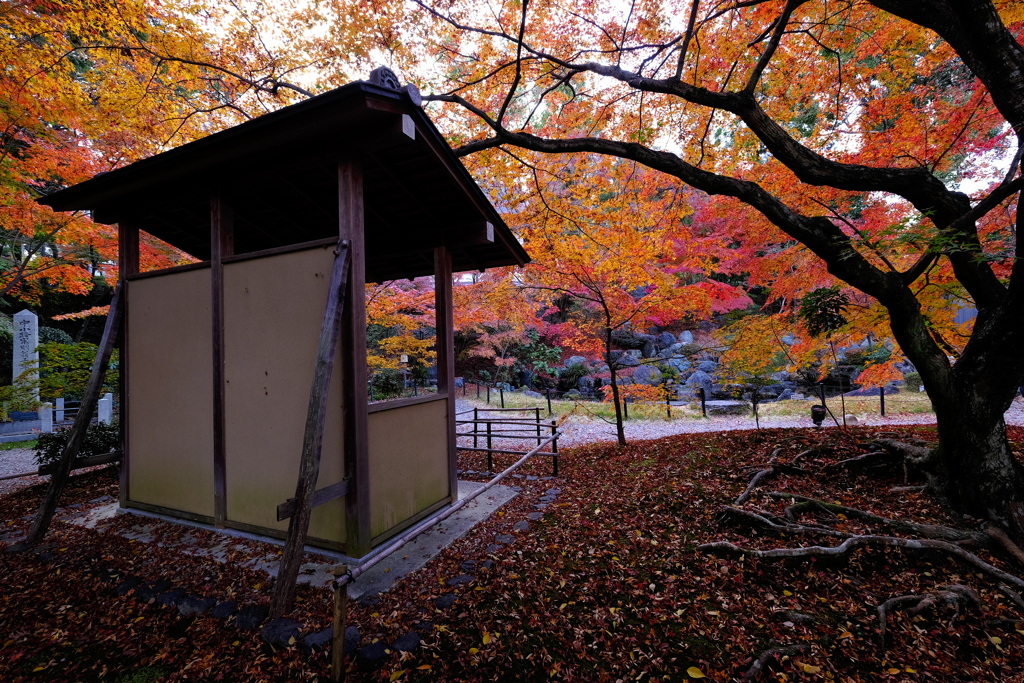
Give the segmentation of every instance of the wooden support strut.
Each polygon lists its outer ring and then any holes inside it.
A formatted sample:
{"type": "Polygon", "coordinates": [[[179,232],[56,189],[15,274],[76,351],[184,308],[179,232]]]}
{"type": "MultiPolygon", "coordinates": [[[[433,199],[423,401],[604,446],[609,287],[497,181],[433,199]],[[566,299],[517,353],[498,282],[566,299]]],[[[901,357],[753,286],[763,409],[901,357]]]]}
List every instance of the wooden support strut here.
{"type": "Polygon", "coordinates": [[[47,491],[24,544],[26,548],[36,544],[45,536],[60,498],[69,478],[76,458],[84,440],[93,412],[96,408],[114,345],[120,326],[124,282],[119,280],[114,292],[100,344],[82,400],[78,413],[56,469],[53,473],[47,491]]]}
{"type": "Polygon", "coordinates": [[[296,593],[296,584],[308,530],[316,482],[318,478],[329,387],[339,338],[350,259],[349,240],[341,240],[331,276],[327,303],[320,336],[305,428],[303,446],[295,497],[295,513],[291,516],[285,544],[270,606],[270,617],[280,617],[292,611],[296,593]]]}

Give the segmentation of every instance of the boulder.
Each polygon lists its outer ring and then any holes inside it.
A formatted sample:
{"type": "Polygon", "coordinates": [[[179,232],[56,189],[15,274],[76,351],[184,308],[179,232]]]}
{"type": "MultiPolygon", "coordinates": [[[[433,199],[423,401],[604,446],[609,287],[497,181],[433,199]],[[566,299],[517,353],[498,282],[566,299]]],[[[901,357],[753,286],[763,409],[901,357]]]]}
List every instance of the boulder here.
{"type": "MultiPolygon", "coordinates": [[[[848,392],[844,394],[845,396],[858,397],[879,396],[882,392],[882,388],[876,387],[872,387],[868,388],[864,388],[848,392]]],[[[900,393],[898,388],[890,386],[885,386],[884,391],[885,395],[892,395],[900,393]]]]}
{"type": "Polygon", "coordinates": [[[640,358],[627,352],[622,354],[619,358],[615,360],[617,367],[635,367],[640,365],[640,358]]]}
{"type": "Polygon", "coordinates": [[[640,384],[646,384],[654,386],[662,383],[662,373],[656,367],[649,365],[642,365],[633,372],[632,378],[634,382],[640,384]]]}
{"type": "Polygon", "coordinates": [[[694,339],[693,334],[690,330],[685,330],[678,335],[678,339],[680,343],[685,344],[694,344],[694,339]]]}
{"type": "Polygon", "coordinates": [[[656,336],[656,343],[662,348],[666,348],[678,343],[678,341],[675,336],[667,332],[663,332],[656,336]]]}
{"type": "Polygon", "coordinates": [[[697,369],[705,373],[711,374],[715,372],[718,367],[718,363],[708,360],[698,362],[697,369]]]}
{"type": "Polygon", "coordinates": [[[787,388],[782,384],[773,384],[771,385],[767,385],[759,388],[758,393],[761,398],[768,398],[777,399],[787,388]]]}
{"type": "Polygon", "coordinates": [[[262,628],[260,633],[262,640],[274,647],[279,648],[285,648],[297,643],[302,624],[294,619],[284,617],[280,617],[270,621],[267,625],[262,628]]]}
{"type": "Polygon", "coordinates": [[[524,396],[532,398],[544,398],[544,395],[535,391],[529,390],[525,390],[523,393],[524,396]]]}
{"type": "Polygon", "coordinates": [[[712,378],[706,373],[700,370],[696,370],[686,381],[686,385],[695,389],[698,388],[703,388],[707,397],[710,397],[713,385],[712,378]]]}
{"type": "Polygon", "coordinates": [[[652,358],[656,356],[658,352],[658,345],[655,339],[647,342],[644,346],[642,350],[642,354],[644,358],[652,358]]]}
{"type": "Polygon", "coordinates": [[[745,401],[725,400],[713,400],[705,402],[708,415],[732,415],[736,416],[749,415],[753,412],[751,404],[745,401]]]}
{"type": "Polygon", "coordinates": [[[587,359],[582,356],[572,356],[565,361],[565,367],[567,368],[574,365],[584,365],[587,363],[587,359]]]}

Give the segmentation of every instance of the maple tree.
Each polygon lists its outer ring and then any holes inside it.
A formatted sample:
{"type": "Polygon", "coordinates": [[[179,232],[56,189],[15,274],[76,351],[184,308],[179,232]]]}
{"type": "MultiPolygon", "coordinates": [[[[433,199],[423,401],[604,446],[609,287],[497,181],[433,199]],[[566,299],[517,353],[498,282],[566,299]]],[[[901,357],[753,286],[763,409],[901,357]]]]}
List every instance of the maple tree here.
{"type": "Polygon", "coordinates": [[[1020,230],[1017,201],[1024,179],[1018,174],[1024,133],[1024,51],[1019,42],[1024,6],[1008,1],[884,0],[856,3],[796,0],[755,0],[735,3],[673,2],[630,3],[612,8],[590,4],[570,9],[548,1],[507,4],[485,12],[476,7],[417,1],[422,17],[434,19],[434,53],[448,82],[435,78],[438,91],[426,99],[449,104],[441,116],[472,165],[482,169],[506,149],[553,155],[601,154],[637,162],[717,198],[707,211],[735,244],[751,283],[771,286],[774,297],[788,301],[822,287],[846,286],[869,297],[904,356],[915,364],[935,408],[940,445],[919,463],[931,472],[931,487],[960,511],[992,522],[1024,540],[1024,477],[1006,438],[1003,416],[1024,373],[1024,277],[1016,257],[1020,230]],[[948,324],[960,304],[978,309],[970,331],[948,324]]]}
{"type": "Polygon", "coordinates": [[[514,184],[496,191],[510,221],[517,226],[533,261],[524,268],[519,286],[534,293],[535,303],[550,306],[567,298],[574,304],[562,343],[569,348],[602,359],[609,365],[611,399],[614,403],[617,437],[621,446],[625,444],[618,372],[623,366],[613,354],[613,335],[618,331],[667,324],[686,317],[704,317],[748,305],[750,301],[743,292],[706,277],[717,260],[716,245],[702,239],[687,218],[691,208],[684,195],[662,182],[664,178],[633,163],[587,154],[561,161],[562,168],[533,168],[536,193],[522,198],[514,184]]]}

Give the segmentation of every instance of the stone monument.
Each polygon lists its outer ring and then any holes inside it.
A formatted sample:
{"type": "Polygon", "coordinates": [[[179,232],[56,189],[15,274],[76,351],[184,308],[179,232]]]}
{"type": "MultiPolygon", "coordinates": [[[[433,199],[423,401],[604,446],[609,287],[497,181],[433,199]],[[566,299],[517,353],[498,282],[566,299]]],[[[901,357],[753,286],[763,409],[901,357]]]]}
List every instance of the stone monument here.
{"type": "MultiPolygon", "coordinates": [[[[15,382],[24,371],[31,371],[30,377],[38,378],[39,355],[37,348],[39,344],[39,329],[38,318],[36,314],[26,309],[14,315],[14,340],[12,372],[12,378],[15,382]]],[[[33,398],[38,401],[38,388],[33,398]]]]}

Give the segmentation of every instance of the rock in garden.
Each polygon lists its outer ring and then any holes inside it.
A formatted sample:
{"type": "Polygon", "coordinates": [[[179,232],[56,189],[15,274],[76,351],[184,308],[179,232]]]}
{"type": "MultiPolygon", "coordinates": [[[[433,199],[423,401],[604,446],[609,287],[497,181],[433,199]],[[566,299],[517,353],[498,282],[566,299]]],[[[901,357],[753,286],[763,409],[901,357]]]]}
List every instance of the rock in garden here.
{"type": "Polygon", "coordinates": [[[235,616],[235,625],[240,630],[256,630],[266,619],[269,613],[269,608],[267,605],[255,604],[250,604],[240,609],[235,616]]]}
{"type": "Polygon", "coordinates": [[[660,347],[665,348],[672,346],[678,342],[675,336],[667,332],[663,332],[656,336],[656,340],[660,347]]]}
{"type": "Polygon", "coordinates": [[[467,574],[463,574],[452,578],[447,581],[447,585],[454,586],[470,582],[473,580],[473,577],[467,574]]]}
{"type": "Polygon", "coordinates": [[[281,648],[288,647],[297,643],[300,630],[302,626],[301,623],[293,619],[285,617],[280,617],[270,621],[267,625],[262,628],[260,634],[263,640],[274,647],[281,648]]]}
{"type": "Polygon", "coordinates": [[[524,520],[520,520],[513,525],[513,528],[518,531],[525,531],[529,529],[529,522],[524,520]]]}
{"type": "Polygon", "coordinates": [[[391,648],[396,651],[407,652],[411,652],[415,651],[419,644],[421,639],[419,633],[414,630],[410,630],[395,640],[391,648]]]}
{"type": "Polygon", "coordinates": [[[357,653],[357,660],[362,669],[371,670],[377,668],[382,664],[387,655],[387,645],[382,641],[377,641],[359,649],[357,653]]]}
{"type": "Polygon", "coordinates": [[[328,650],[331,646],[333,638],[333,625],[327,628],[310,634],[303,638],[301,642],[301,650],[307,656],[319,651],[328,650]]]}
{"type": "Polygon", "coordinates": [[[679,342],[683,344],[694,344],[694,339],[693,334],[690,330],[685,330],[679,334],[678,337],[679,342]]]}
{"type": "Polygon", "coordinates": [[[686,385],[695,388],[693,389],[703,388],[707,397],[710,397],[712,391],[713,383],[712,378],[705,372],[697,369],[686,381],[686,385]]]}
{"type": "Polygon", "coordinates": [[[662,374],[656,367],[649,365],[642,365],[635,370],[632,375],[634,382],[655,386],[661,384],[662,378],[662,374]]]}
{"type": "Polygon", "coordinates": [[[214,607],[210,614],[211,617],[218,619],[226,619],[232,616],[237,610],[237,602],[233,600],[227,600],[221,602],[214,607]]]}
{"type": "Polygon", "coordinates": [[[177,588],[164,592],[157,596],[157,602],[162,605],[173,607],[177,605],[178,601],[185,597],[186,593],[185,589],[181,588],[177,588]]]}
{"type": "Polygon", "coordinates": [[[447,609],[456,601],[457,597],[455,594],[448,593],[450,594],[445,594],[435,599],[434,604],[437,609],[447,609]]]}
{"type": "Polygon", "coordinates": [[[199,616],[214,608],[218,602],[214,598],[208,597],[205,598],[188,594],[177,602],[177,606],[179,613],[183,616],[190,617],[199,616]]]}
{"type": "Polygon", "coordinates": [[[707,373],[713,373],[717,370],[718,366],[716,362],[708,360],[700,362],[697,366],[697,370],[707,373]]]}
{"type": "Polygon", "coordinates": [[[133,590],[137,589],[140,584],[140,580],[135,577],[128,577],[115,589],[118,596],[125,596],[133,590]]]}

